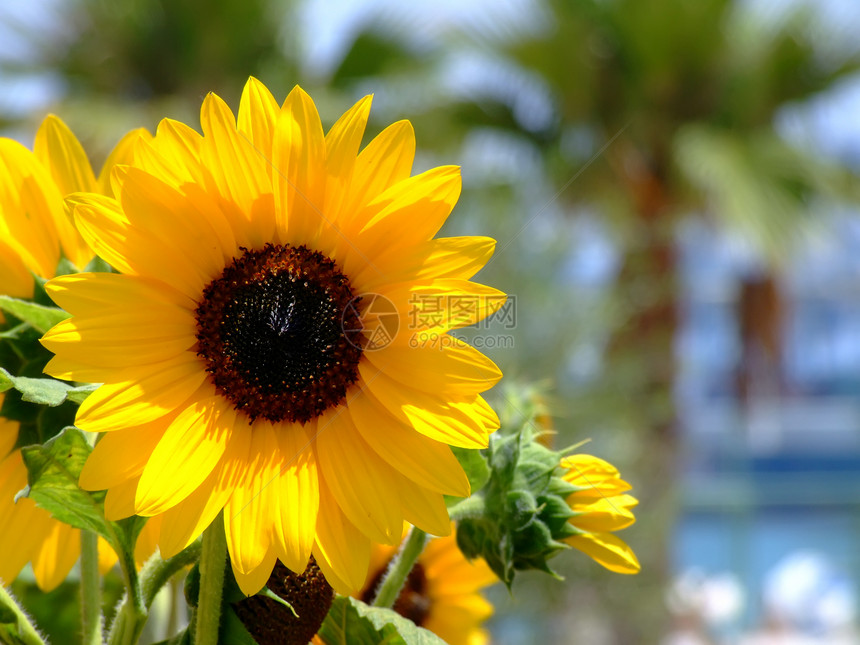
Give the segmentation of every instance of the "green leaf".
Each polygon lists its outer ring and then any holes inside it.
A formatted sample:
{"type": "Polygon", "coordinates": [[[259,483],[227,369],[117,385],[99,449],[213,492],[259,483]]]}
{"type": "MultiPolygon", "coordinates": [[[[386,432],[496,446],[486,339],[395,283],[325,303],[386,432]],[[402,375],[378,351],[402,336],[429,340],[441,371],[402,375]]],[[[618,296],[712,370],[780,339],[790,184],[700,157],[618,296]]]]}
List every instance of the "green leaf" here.
{"type": "Polygon", "coordinates": [[[59,520],[76,528],[92,531],[105,538],[120,557],[132,562],[136,540],[147,520],[137,515],[114,522],[105,520],[103,503],[106,493],[102,491],[83,491],[77,484],[82,468],[92,450],[83,433],[77,428],[70,426],[43,444],[26,446],[21,449],[23,458],[28,470],[28,487],[18,495],[29,497],[59,520]]]}
{"type": "Polygon", "coordinates": [[[231,606],[226,603],[222,608],[221,624],[219,630],[218,642],[229,643],[232,645],[257,645],[257,643],[248,631],[231,606]]]}
{"type": "Polygon", "coordinates": [[[68,313],[58,307],[49,307],[18,299],[7,296],[0,296],[0,310],[28,323],[43,334],[58,323],[70,317],[68,313]]]}
{"type": "Polygon", "coordinates": [[[473,494],[482,489],[487,482],[490,476],[490,470],[486,460],[480,450],[468,449],[460,447],[452,446],[452,451],[467,475],[471,488],[473,494]]]}
{"type": "Polygon", "coordinates": [[[50,378],[17,377],[12,375],[4,369],[0,367],[0,393],[13,388],[22,394],[22,401],[55,407],[59,406],[67,400],[80,403],[93,391],[97,389],[98,385],[89,384],[78,386],[73,386],[58,380],[50,378]]]}
{"type": "Polygon", "coordinates": [[[75,527],[93,531],[113,542],[116,538],[108,528],[103,512],[104,491],[92,492],[81,490],[77,484],[81,470],[92,449],[79,429],[67,426],[60,434],[41,445],[25,446],[22,450],[23,459],[28,469],[28,487],[25,494],[40,506],[48,510],[59,520],[75,527]]]}
{"type": "Polygon", "coordinates": [[[357,599],[338,596],[335,600],[318,634],[326,645],[375,645],[383,643],[387,645],[444,645],[444,641],[428,630],[421,628],[392,610],[369,606],[357,599]]]}

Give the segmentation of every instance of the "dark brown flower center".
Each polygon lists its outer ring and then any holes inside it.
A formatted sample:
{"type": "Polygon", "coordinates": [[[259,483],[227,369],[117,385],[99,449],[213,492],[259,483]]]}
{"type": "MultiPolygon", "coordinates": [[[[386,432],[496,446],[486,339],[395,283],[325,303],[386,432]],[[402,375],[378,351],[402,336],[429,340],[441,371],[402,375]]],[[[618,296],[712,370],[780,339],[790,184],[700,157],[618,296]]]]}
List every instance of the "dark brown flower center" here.
{"type": "Polygon", "coordinates": [[[312,556],[307,567],[301,575],[295,574],[278,561],[267,583],[268,590],[289,603],[295,613],[274,599],[258,595],[246,598],[233,605],[236,614],[259,645],[306,645],[318,631],[332,604],[334,596],[333,591],[312,556]]]}
{"type": "MultiPolygon", "coordinates": [[[[393,607],[396,612],[409,619],[417,625],[422,626],[430,612],[432,602],[428,594],[428,585],[424,568],[421,563],[416,563],[413,567],[398,596],[393,607]]],[[[362,595],[361,600],[369,604],[373,602],[388,566],[386,565],[375,576],[362,595]]]]}
{"type": "Polygon", "coordinates": [[[350,283],[331,259],[307,248],[268,244],[261,250],[246,250],[206,287],[196,310],[198,354],[204,358],[217,391],[228,399],[252,421],[260,416],[274,422],[287,421],[305,423],[344,401],[348,387],[356,380],[361,350],[361,328],[350,283]]]}

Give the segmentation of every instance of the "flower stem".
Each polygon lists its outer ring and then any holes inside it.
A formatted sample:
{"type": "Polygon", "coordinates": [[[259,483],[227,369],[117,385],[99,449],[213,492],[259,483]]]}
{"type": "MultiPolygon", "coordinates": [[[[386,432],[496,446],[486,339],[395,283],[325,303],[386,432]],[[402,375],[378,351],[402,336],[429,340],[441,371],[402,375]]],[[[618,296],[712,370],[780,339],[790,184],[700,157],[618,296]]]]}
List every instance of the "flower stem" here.
{"type": "Polygon", "coordinates": [[[203,533],[202,548],[200,560],[200,585],[196,626],[195,645],[217,645],[220,621],[221,607],[226,561],[226,541],[223,518],[220,514],[203,533]]]}
{"type": "Polygon", "coordinates": [[[469,518],[478,518],[484,515],[486,505],[482,494],[475,494],[458,502],[453,506],[449,508],[449,516],[451,520],[455,522],[469,518]]]}
{"type": "Polygon", "coordinates": [[[108,636],[108,645],[132,645],[137,643],[141,634],[149,612],[143,601],[135,562],[132,554],[123,550],[119,555],[119,561],[126,593],[121,603],[108,636]]]}
{"type": "Polygon", "coordinates": [[[424,531],[413,526],[403,544],[390,564],[380,585],[379,590],[373,602],[373,606],[388,608],[392,608],[407,578],[419,556],[426,545],[427,535],[424,531]]]}
{"type": "Polygon", "coordinates": [[[0,624],[0,642],[13,642],[25,645],[45,645],[45,641],[40,636],[27,615],[4,585],[0,583],[0,609],[5,614],[11,614],[15,616],[15,621],[0,624]]]}
{"type": "Polygon", "coordinates": [[[82,645],[102,645],[101,584],[98,567],[98,536],[91,531],[81,530],[81,580],[80,585],[81,597],[82,645]]]}

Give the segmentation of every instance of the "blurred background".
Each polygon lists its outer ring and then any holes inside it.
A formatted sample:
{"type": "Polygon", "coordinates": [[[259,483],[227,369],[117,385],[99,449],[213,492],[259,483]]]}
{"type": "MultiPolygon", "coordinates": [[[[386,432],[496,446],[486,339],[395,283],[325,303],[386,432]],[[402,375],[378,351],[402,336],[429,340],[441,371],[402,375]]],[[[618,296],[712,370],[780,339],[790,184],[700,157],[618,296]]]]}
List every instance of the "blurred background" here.
{"type": "MultiPolygon", "coordinates": [[[[369,136],[396,119],[411,119],[420,149],[416,171],[449,162],[463,167],[464,193],[444,234],[484,234],[498,239],[497,254],[478,278],[513,295],[508,314],[466,335],[504,368],[509,388],[546,406],[560,447],[589,438],[588,450],[618,466],[640,500],[636,524],[622,534],[644,565],[635,578],[608,573],[575,551],[554,560],[566,583],[522,574],[510,595],[502,588],[489,592],[498,610],[490,625],[495,643],[668,644],[860,643],[857,627],[860,519],[860,187],[860,5],[854,0],[379,0],[124,0],[3,0],[0,4],[0,132],[31,146],[34,131],[47,111],[59,114],[81,138],[97,165],[123,132],[168,116],[196,125],[201,98],[213,89],[235,107],[247,76],[256,75],[280,98],[299,82],[314,98],[327,125],[364,94],[375,94],[369,136]]],[[[75,619],[56,610],[71,591],[63,586],[45,601],[55,622],[75,619]]]]}

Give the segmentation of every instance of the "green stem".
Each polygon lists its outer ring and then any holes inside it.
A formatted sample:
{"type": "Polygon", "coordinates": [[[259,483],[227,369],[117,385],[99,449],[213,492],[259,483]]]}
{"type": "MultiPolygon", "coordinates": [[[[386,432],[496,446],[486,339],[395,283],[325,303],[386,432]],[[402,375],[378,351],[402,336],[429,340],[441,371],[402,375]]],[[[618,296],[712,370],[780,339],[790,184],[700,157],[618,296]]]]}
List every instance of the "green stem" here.
{"type": "Polygon", "coordinates": [[[200,586],[197,610],[196,634],[195,645],[217,645],[221,613],[221,607],[227,552],[223,516],[219,515],[204,532],[200,560],[200,586]]]}
{"type": "Polygon", "coordinates": [[[413,526],[400,549],[390,564],[386,572],[372,606],[392,608],[407,578],[419,556],[426,545],[427,535],[424,531],[413,526]]]}
{"type": "Polygon", "coordinates": [[[98,537],[93,531],[81,530],[81,581],[80,585],[81,597],[82,645],[101,645],[102,641],[101,586],[101,581],[98,568],[98,537]]]}
{"type": "Polygon", "coordinates": [[[452,521],[456,522],[465,519],[482,517],[485,513],[485,500],[481,494],[475,494],[458,502],[453,506],[449,508],[449,516],[452,521]]]}
{"type": "Polygon", "coordinates": [[[12,642],[24,645],[45,645],[45,641],[41,637],[27,615],[4,585],[0,583],[0,609],[5,614],[13,614],[16,621],[0,624],[0,642],[12,642]]]}
{"type": "Polygon", "coordinates": [[[108,645],[133,645],[138,642],[148,615],[147,608],[143,601],[140,585],[133,556],[131,553],[124,552],[118,557],[126,593],[121,603],[108,636],[108,645]]]}
{"type": "Polygon", "coordinates": [[[157,552],[145,563],[140,574],[141,586],[144,605],[150,607],[155,597],[160,590],[175,574],[186,566],[191,565],[199,559],[201,551],[201,543],[198,539],[178,554],[164,561],[157,552]]]}

